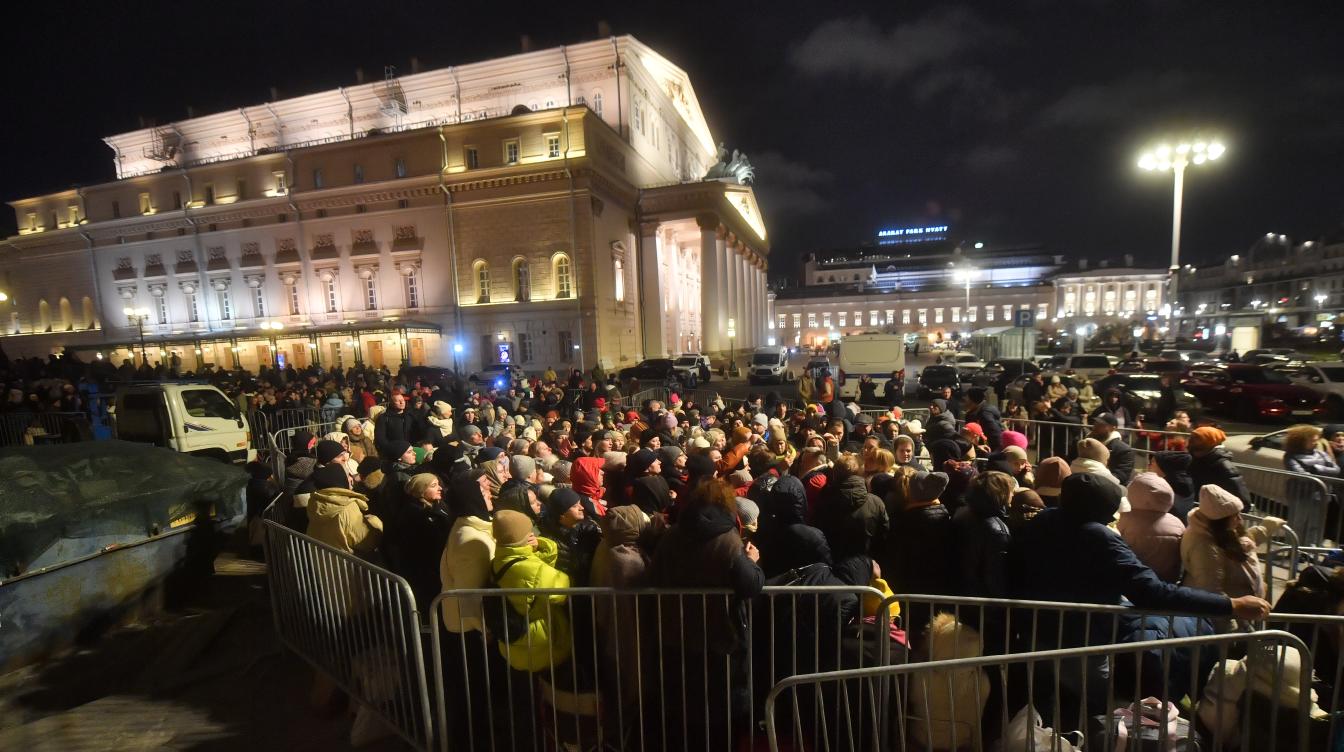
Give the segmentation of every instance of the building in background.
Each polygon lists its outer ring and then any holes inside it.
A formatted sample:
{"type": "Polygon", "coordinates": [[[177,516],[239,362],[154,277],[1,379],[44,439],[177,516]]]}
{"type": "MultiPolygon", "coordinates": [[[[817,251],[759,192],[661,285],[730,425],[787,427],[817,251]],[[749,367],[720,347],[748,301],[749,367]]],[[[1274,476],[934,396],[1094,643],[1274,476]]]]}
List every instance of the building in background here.
{"type": "Polygon", "coordinates": [[[765,342],[768,242],[745,160],[715,146],[686,73],[638,40],[624,36],[399,77],[391,70],[380,80],[107,137],[117,169],[114,182],[11,202],[20,228],[0,257],[6,293],[3,344],[11,355],[42,355],[69,350],[120,360],[139,348],[141,324],[151,363],[176,353],[187,368],[207,363],[253,369],[264,364],[457,364],[467,370],[506,360],[527,368],[611,366],[686,349],[727,350],[722,333],[732,318],[739,348],[765,342]]]}

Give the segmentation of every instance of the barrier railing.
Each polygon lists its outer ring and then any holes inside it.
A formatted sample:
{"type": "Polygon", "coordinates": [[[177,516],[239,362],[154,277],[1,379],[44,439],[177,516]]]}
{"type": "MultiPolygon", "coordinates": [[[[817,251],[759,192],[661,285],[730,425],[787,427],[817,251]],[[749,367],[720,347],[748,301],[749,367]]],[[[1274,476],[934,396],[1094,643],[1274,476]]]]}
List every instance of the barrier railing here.
{"type": "Polygon", "coordinates": [[[17,412],[0,415],[0,446],[13,446],[32,445],[52,441],[60,442],[65,426],[72,421],[88,423],[88,414],[80,412],[17,412]]]}
{"type": "Polygon", "coordinates": [[[778,679],[801,672],[887,664],[903,648],[891,638],[886,611],[880,608],[867,626],[851,626],[850,617],[859,613],[864,599],[882,600],[879,592],[868,587],[824,586],[816,587],[767,587],[756,599],[737,601],[729,591],[655,590],[620,591],[602,588],[503,590],[457,590],[439,595],[430,608],[436,715],[442,750],[510,749],[677,749],[732,748],[731,739],[763,740],[758,722],[761,698],[778,679]],[[496,639],[511,613],[520,618],[525,609],[532,621],[509,642],[496,639]]]}
{"type": "Polygon", "coordinates": [[[810,748],[799,742],[811,733],[798,720],[809,703],[814,716],[835,722],[823,730],[828,749],[983,749],[1040,750],[1199,749],[1211,738],[1211,749],[1299,750],[1326,749],[1324,727],[1311,728],[1311,669],[1304,661],[1293,667],[1293,660],[1306,652],[1302,642],[1287,632],[1270,631],[1030,652],[1016,655],[976,657],[795,675],[774,685],[764,702],[766,731],[770,750],[810,748]],[[1212,664],[1219,669],[1243,655],[1248,682],[1239,687],[1219,672],[1213,675],[1195,712],[1181,707],[1183,695],[1172,687],[1176,664],[1189,667],[1181,678],[1198,687],[1200,669],[1212,664]],[[862,696],[875,685],[887,700],[867,715],[854,709],[852,695],[862,696]],[[1157,680],[1145,676],[1143,655],[1155,653],[1157,680]],[[789,712],[786,726],[778,718],[781,705],[789,712]],[[1131,658],[1136,671],[1126,670],[1131,658]]]}
{"type": "Polygon", "coordinates": [[[403,578],[266,518],[263,522],[268,579],[275,629],[281,642],[328,680],[346,692],[362,712],[372,713],[417,750],[430,750],[433,738],[432,718],[419,630],[419,618],[411,588],[403,578]]]}
{"type": "Polygon", "coordinates": [[[284,483],[286,479],[285,469],[288,463],[288,457],[293,454],[292,447],[294,436],[299,432],[305,430],[319,438],[329,432],[339,430],[339,425],[335,422],[324,423],[316,422],[278,429],[268,436],[268,444],[271,454],[272,469],[278,483],[284,483]]]}

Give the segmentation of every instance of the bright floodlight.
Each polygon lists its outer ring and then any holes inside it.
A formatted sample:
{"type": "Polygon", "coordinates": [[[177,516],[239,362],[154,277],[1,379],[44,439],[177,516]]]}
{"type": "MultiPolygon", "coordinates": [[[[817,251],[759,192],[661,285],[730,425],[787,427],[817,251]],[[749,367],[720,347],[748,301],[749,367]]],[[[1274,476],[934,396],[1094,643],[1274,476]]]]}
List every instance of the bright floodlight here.
{"type": "Polygon", "coordinates": [[[1209,144],[1206,152],[1208,159],[1213,160],[1218,159],[1225,151],[1225,146],[1220,142],[1214,142],[1209,144]]]}
{"type": "Polygon", "coordinates": [[[1158,161],[1154,155],[1149,152],[1145,152],[1140,158],[1137,165],[1142,169],[1149,171],[1155,170],[1158,166],[1158,161]]]}

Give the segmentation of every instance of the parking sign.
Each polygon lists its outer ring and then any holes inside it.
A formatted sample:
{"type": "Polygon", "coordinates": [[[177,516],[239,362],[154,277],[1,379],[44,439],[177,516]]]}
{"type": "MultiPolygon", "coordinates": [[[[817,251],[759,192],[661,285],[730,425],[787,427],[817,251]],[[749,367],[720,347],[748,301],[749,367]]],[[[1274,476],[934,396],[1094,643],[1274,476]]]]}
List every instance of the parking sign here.
{"type": "Polygon", "coordinates": [[[1030,327],[1034,326],[1034,320],[1035,316],[1033,311],[1029,309],[1015,311],[1013,322],[1015,327],[1030,327]]]}

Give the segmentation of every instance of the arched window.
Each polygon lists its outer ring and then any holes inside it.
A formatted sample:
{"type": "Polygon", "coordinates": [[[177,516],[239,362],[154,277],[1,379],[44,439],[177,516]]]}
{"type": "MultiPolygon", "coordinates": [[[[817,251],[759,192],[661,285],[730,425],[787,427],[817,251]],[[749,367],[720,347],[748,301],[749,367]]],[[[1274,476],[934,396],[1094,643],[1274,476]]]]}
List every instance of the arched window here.
{"type": "Polygon", "coordinates": [[[96,328],[96,318],[94,306],[92,299],[88,296],[84,296],[82,300],[82,313],[86,328],[90,330],[96,328]]]}
{"type": "Polygon", "coordinates": [[[483,260],[477,260],[473,265],[474,276],[476,287],[478,303],[490,303],[490,277],[488,264],[483,260]]]}
{"type": "Polygon", "coordinates": [[[530,300],[530,268],[526,259],[519,257],[514,260],[512,264],[513,279],[515,290],[515,300],[519,302],[525,302],[530,300]]]}
{"type": "Polygon", "coordinates": [[[624,264],[622,259],[616,258],[614,261],[614,295],[616,302],[623,302],[625,298],[624,264]]]}
{"type": "Polygon", "coordinates": [[[561,253],[554,256],[553,263],[555,282],[555,297],[561,299],[573,297],[572,265],[568,254],[561,253]]]}
{"type": "Polygon", "coordinates": [[[603,111],[603,96],[601,92],[597,90],[592,97],[592,108],[595,114],[602,117],[603,111]]]}
{"type": "Polygon", "coordinates": [[[36,330],[40,332],[50,332],[52,328],[50,307],[48,303],[45,299],[40,299],[38,306],[38,326],[36,330]]]}
{"type": "Polygon", "coordinates": [[[68,298],[62,296],[59,301],[60,325],[60,329],[67,331],[72,330],[74,325],[74,320],[72,306],[68,298]]]}

